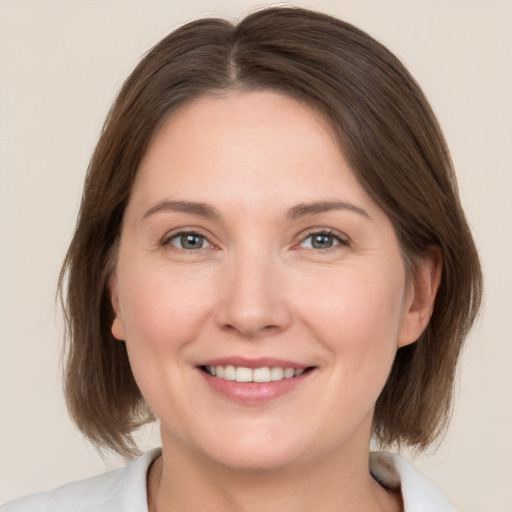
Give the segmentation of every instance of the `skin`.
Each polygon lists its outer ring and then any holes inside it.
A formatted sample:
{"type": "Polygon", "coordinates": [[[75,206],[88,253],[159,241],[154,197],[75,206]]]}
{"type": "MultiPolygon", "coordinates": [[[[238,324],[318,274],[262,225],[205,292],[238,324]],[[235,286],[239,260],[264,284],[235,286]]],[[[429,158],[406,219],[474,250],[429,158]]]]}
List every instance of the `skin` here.
{"type": "Polygon", "coordinates": [[[163,455],[151,468],[148,481],[149,510],[167,511],[358,510],[402,510],[400,494],[385,491],[369,476],[368,459],[373,409],[389,373],[397,348],[416,341],[426,325],[439,280],[438,261],[425,258],[416,284],[407,281],[400,250],[391,222],[356,180],[326,124],[314,111],[287,97],[266,90],[200,98],[181,108],[163,125],[142,161],[123,222],[118,259],[109,287],[116,316],[111,329],[115,337],[126,342],[134,375],[146,400],[161,421],[163,455]],[[239,403],[212,390],[198,366],[198,361],[233,356],[282,358],[315,368],[291,392],[262,403],[239,403]],[[162,207],[162,201],[201,202],[219,213],[214,217],[162,207]],[[342,201],[351,206],[290,215],[298,205],[342,201]],[[196,249],[184,248],[180,236],[184,233],[196,232],[196,249]],[[313,247],[311,234],[321,234],[324,245],[313,247]]]}

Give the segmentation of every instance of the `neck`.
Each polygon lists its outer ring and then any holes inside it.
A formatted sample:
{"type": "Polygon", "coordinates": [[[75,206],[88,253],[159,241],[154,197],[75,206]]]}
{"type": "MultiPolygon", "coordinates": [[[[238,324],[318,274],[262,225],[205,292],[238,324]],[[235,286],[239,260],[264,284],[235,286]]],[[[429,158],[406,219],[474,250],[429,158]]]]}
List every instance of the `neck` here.
{"type": "Polygon", "coordinates": [[[375,511],[398,512],[402,510],[401,495],[387,491],[370,477],[368,467],[368,449],[355,460],[353,453],[347,453],[345,458],[336,453],[317,461],[309,461],[307,465],[296,464],[269,470],[244,470],[229,468],[207,459],[194,457],[180,446],[170,449],[163,444],[163,455],[152,466],[148,476],[148,498],[149,512],[194,512],[205,509],[206,502],[208,512],[260,512],[264,510],[279,510],[283,512],[308,512],[319,509],[324,512],[355,511],[375,511]]]}

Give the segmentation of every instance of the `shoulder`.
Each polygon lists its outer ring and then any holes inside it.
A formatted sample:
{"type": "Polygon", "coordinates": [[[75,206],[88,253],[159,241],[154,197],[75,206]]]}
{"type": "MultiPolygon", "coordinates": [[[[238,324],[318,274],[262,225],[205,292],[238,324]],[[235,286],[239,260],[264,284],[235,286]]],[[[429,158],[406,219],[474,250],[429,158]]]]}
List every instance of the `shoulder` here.
{"type": "Polygon", "coordinates": [[[147,512],[146,476],[149,466],[160,455],[160,448],[148,452],[125,467],[83,480],[69,483],[51,491],[30,495],[8,503],[0,507],[0,512],[126,512],[147,512]]]}
{"type": "Polygon", "coordinates": [[[455,509],[441,491],[412,465],[401,456],[394,454],[378,452],[370,453],[370,472],[375,479],[385,487],[390,488],[399,488],[402,494],[404,505],[404,512],[455,512],[455,509]]]}

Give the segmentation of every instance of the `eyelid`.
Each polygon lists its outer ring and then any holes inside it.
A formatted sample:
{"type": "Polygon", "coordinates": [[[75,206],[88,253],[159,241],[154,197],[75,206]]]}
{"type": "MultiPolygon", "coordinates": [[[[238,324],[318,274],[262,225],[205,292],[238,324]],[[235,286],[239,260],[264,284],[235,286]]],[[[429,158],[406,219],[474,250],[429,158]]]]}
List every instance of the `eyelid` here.
{"type": "MultiPolygon", "coordinates": [[[[212,242],[210,235],[199,229],[192,227],[178,227],[180,228],[175,228],[168,232],[160,239],[159,244],[164,247],[170,245],[170,241],[178,236],[190,234],[204,238],[212,248],[218,248],[218,244],[212,242]]],[[[331,228],[319,227],[317,228],[311,228],[301,234],[298,242],[294,246],[295,249],[308,238],[314,235],[324,235],[333,237],[338,241],[340,245],[347,246],[351,243],[350,237],[339,231],[331,228]]],[[[176,249],[180,249],[177,246],[176,249]]],[[[327,249],[321,249],[324,251],[327,249]]]]}
{"type": "MultiPolygon", "coordinates": [[[[209,245],[213,248],[217,248],[217,245],[211,241],[211,237],[200,230],[196,228],[180,227],[172,230],[168,232],[160,239],[159,244],[164,247],[171,245],[171,240],[177,237],[184,235],[194,235],[205,239],[209,245]]],[[[172,246],[179,250],[180,247],[172,246]]]]}
{"type": "Polygon", "coordinates": [[[311,228],[313,229],[308,229],[305,233],[300,236],[299,244],[303,242],[308,238],[314,235],[324,235],[333,237],[343,245],[349,245],[351,242],[350,238],[345,234],[339,231],[335,230],[331,228],[311,228]]]}

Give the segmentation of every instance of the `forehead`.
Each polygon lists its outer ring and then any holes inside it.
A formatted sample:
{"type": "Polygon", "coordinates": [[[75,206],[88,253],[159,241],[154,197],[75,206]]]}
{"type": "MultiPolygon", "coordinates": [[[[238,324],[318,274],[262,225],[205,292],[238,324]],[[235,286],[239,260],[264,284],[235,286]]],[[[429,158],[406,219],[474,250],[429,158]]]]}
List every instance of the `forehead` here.
{"type": "Polygon", "coordinates": [[[297,137],[309,138],[311,145],[321,142],[330,149],[338,146],[329,124],[316,110],[285,95],[264,89],[263,91],[237,91],[216,96],[208,95],[202,96],[183,105],[169,117],[157,133],[144,158],[140,167],[142,171],[165,153],[165,146],[171,147],[175,157],[179,157],[181,150],[187,150],[193,145],[203,153],[210,151],[220,154],[220,149],[230,146],[245,151],[253,148],[259,143],[267,155],[272,156],[279,150],[291,149],[298,144],[297,137]]]}
{"type": "Polygon", "coordinates": [[[158,194],[167,187],[185,189],[215,187],[236,195],[241,189],[267,196],[287,184],[279,193],[319,193],[338,183],[348,189],[348,185],[360,195],[366,195],[354,177],[326,120],[312,108],[284,95],[270,91],[238,92],[220,96],[203,96],[185,105],[170,116],[156,135],[140,165],[135,188],[151,189],[158,194]]]}

